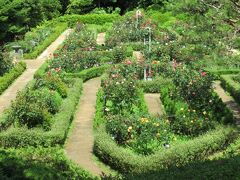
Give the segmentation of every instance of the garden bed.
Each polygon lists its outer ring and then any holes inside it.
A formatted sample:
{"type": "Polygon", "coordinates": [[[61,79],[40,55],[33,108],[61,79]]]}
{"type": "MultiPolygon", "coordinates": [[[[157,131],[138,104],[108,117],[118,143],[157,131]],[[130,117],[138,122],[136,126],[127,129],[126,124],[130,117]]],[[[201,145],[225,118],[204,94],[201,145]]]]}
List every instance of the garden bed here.
{"type": "MultiPolygon", "coordinates": [[[[11,117],[15,117],[13,113],[7,112],[1,119],[1,124],[0,143],[1,147],[12,147],[41,146],[48,147],[50,146],[63,145],[68,132],[68,130],[75,112],[81,93],[82,87],[82,79],[72,79],[72,84],[68,89],[68,93],[66,94],[62,92],[64,96],[67,96],[62,102],[57,113],[52,115],[50,123],[45,122],[47,126],[47,130],[44,125],[44,130],[42,127],[32,127],[33,125],[28,123],[27,126],[22,125],[20,126],[13,121],[11,117]]],[[[17,108],[18,108],[20,102],[17,97],[16,104],[11,106],[17,108]]],[[[30,120],[32,115],[28,113],[24,116],[29,116],[30,120]]],[[[29,85],[32,86],[36,81],[36,80],[29,85]]],[[[25,95],[18,94],[20,97],[25,95]]],[[[23,91],[25,91],[30,88],[28,88],[23,91]]],[[[16,114],[16,115],[18,119],[18,115],[16,114]]],[[[50,110],[53,111],[53,109],[50,110]]]]}

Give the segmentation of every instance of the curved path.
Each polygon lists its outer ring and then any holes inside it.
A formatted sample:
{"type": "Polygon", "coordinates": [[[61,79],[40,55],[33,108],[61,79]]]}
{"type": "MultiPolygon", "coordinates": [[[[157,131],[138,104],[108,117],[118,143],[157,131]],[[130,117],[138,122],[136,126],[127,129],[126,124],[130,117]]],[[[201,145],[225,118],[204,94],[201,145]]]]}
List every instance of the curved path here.
{"type": "Polygon", "coordinates": [[[216,81],[214,84],[215,91],[222,100],[232,112],[237,125],[240,126],[240,107],[231,96],[227,94],[223,88],[221,87],[220,82],[221,81],[216,81]]]}
{"type": "Polygon", "coordinates": [[[103,173],[94,162],[92,158],[93,153],[92,152],[94,143],[93,126],[93,121],[95,113],[96,100],[96,96],[97,92],[100,87],[101,82],[100,78],[96,78],[88,81],[83,85],[83,92],[75,118],[73,124],[73,128],[68,139],[67,139],[65,148],[67,156],[76,163],[87,170],[96,175],[100,175],[103,173]]]}
{"type": "Polygon", "coordinates": [[[12,85],[10,85],[8,89],[4,91],[4,92],[0,97],[0,114],[4,112],[3,111],[11,105],[11,101],[15,99],[17,95],[17,92],[23,90],[26,85],[33,79],[34,74],[41,66],[45,61],[46,59],[51,58],[53,53],[63,42],[72,30],[70,29],[68,29],[59,36],[40,56],[38,56],[36,60],[26,60],[27,68],[23,74],[14,81],[12,85]]]}

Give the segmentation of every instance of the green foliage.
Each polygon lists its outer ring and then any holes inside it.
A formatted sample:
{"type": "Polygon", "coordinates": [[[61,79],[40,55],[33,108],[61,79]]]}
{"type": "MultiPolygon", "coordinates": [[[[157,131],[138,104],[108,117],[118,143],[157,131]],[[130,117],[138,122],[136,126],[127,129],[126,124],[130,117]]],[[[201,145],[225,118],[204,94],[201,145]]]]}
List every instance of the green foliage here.
{"type": "MultiPolygon", "coordinates": [[[[39,55],[53,42],[63,33],[63,31],[67,29],[67,24],[63,24],[65,23],[57,25],[56,25],[52,33],[46,38],[46,35],[44,38],[42,42],[34,48],[33,47],[33,51],[29,53],[25,54],[24,53],[24,58],[27,59],[33,59],[37,57],[39,55]]],[[[28,45],[29,47],[29,44],[28,45]]]]}
{"type": "Polygon", "coordinates": [[[134,105],[137,106],[138,102],[138,97],[137,99],[138,93],[137,85],[136,81],[133,76],[131,78],[131,74],[127,74],[128,71],[127,68],[125,73],[123,68],[122,70],[124,71],[116,72],[119,71],[113,68],[111,74],[110,72],[109,78],[104,80],[103,84],[102,84],[106,99],[106,103],[107,109],[111,114],[115,114],[122,113],[125,111],[130,112],[134,111],[134,105]]]}
{"type": "Polygon", "coordinates": [[[78,104],[81,93],[82,87],[82,80],[76,79],[73,83],[72,87],[68,91],[68,95],[66,99],[64,99],[59,110],[59,112],[54,115],[51,119],[51,126],[49,131],[45,131],[39,128],[35,129],[29,129],[22,127],[16,128],[12,127],[0,133],[0,146],[5,148],[12,147],[41,146],[47,147],[54,146],[58,144],[64,144],[68,131],[71,122],[74,115],[76,109],[76,105],[78,104]]]}
{"type": "Polygon", "coordinates": [[[50,121],[51,117],[50,113],[54,114],[57,113],[61,104],[61,98],[57,92],[51,91],[51,93],[49,89],[42,89],[33,91],[29,88],[26,89],[26,90],[18,94],[16,99],[11,106],[11,108],[9,113],[8,120],[13,122],[16,127],[20,127],[25,125],[29,128],[38,127],[36,126],[41,126],[45,129],[50,129],[48,128],[52,125],[50,121]]]}
{"type": "Polygon", "coordinates": [[[0,68],[1,66],[0,71],[0,77],[4,75],[6,73],[13,67],[13,63],[11,58],[10,58],[8,53],[4,53],[0,52],[0,68]]]}
{"type": "Polygon", "coordinates": [[[126,52],[127,50],[125,46],[116,46],[118,47],[114,47],[113,50],[113,63],[116,64],[124,61],[126,57],[126,52]]]}
{"type": "Polygon", "coordinates": [[[139,81],[139,86],[143,89],[145,93],[159,93],[161,88],[162,87],[166,86],[172,81],[165,78],[161,77],[163,76],[157,76],[159,77],[155,77],[157,78],[152,80],[154,81],[139,81]]]}
{"type": "Polygon", "coordinates": [[[0,31],[0,41],[7,40],[13,40],[16,35],[21,35],[30,30],[29,29],[29,28],[34,27],[41,23],[44,19],[51,19],[55,17],[59,16],[59,11],[61,8],[61,6],[58,0],[51,0],[53,1],[45,0],[12,0],[14,1],[9,0],[5,1],[6,0],[1,0],[0,3],[0,19],[1,27],[2,27],[0,31]]]}
{"type": "Polygon", "coordinates": [[[124,116],[111,116],[107,117],[107,121],[106,128],[107,132],[111,134],[111,135],[118,144],[128,146],[135,152],[140,154],[147,155],[151,154],[155,151],[162,145],[170,143],[171,139],[171,134],[170,130],[169,121],[163,119],[144,117],[145,116],[140,117],[135,115],[130,117],[124,116]]]}
{"type": "Polygon", "coordinates": [[[61,179],[65,179],[70,177],[73,179],[86,179],[88,180],[93,179],[97,179],[89,173],[78,166],[66,158],[65,154],[62,149],[58,147],[54,148],[45,148],[40,147],[36,148],[31,148],[11,149],[5,150],[7,149],[0,149],[0,166],[2,171],[1,178],[5,179],[61,179]]]}
{"type": "Polygon", "coordinates": [[[95,67],[84,70],[78,73],[71,73],[65,74],[69,77],[76,77],[81,78],[84,82],[90,79],[101,76],[109,67],[109,65],[102,65],[104,66],[95,67]]]}
{"type": "Polygon", "coordinates": [[[239,170],[240,160],[239,156],[234,156],[236,157],[228,158],[224,158],[217,160],[211,160],[213,161],[208,160],[203,162],[201,161],[190,163],[188,165],[180,167],[172,167],[167,170],[160,170],[156,172],[152,173],[143,173],[139,175],[132,175],[130,174],[124,177],[124,179],[132,180],[136,179],[141,180],[150,179],[154,180],[175,179],[193,179],[197,180],[208,179],[238,179],[240,175],[239,170]]]}
{"type": "Polygon", "coordinates": [[[68,15],[62,16],[58,18],[55,19],[56,22],[64,22],[68,23],[69,27],[75,27],[78,21],[79,22],[85,24],[91,24],[104,25],[106,23],[112,23],[116,20],[120,18],[120,16],[116,14],[87,14],[85,15],[68,15]]]}
{"type": "Polygon", "coordinates": [[[138,174],[149,172],[153,173],[162,169],[166,169],[172,166],[176,166],[179,167],[187,164],[191,162],[204,160],[208,156],[217,151],[223,149],[231,142],[235,139],[236,135],[232,128],[228,127],[218,127],[216,130],[208,132],[208,133],[193,139],[181,144],[174,146],[169,149],[156,152],[156,153],[146,157],[146,156],[137,155],[133,153],[122,147],[118,146],[110,136],[106,133],[104,128],[98,128],[95,138],[94,151],[97,156],[102,160],[113,168],[118,170],[123,173],[138,174]]]}
{"type": "Polygon", "coordinates": [[[33,88],[36,89],[43,87],[47,87],[49,89],[53,91],[57,91],[63,98],[66,98],[67,96],[67,87],[66,85],[59,76],[54,73],[58,73],[56,69],[51,69],[53,70],[48,71],[47,75],[43,76],[42,78],[36,79],[36,81],[33,88]]]}
{"type": "Polygon", "coordinates": [[[93,4],[93,0],[70,0],[70,2],[68,6],[67,13],[70,14],[84,14],[90,11],[94,8],[93,4]]]}
{"type": "Polygon", "coordinates": [[[19,63],[8,72],[5,74],[3,75],[5,76],[0,77],[0,94],[2,94],[12,83],[12,82],[24,72],[26,68],[26,64],[23,62],[21,62],[19,63]]]}
{"type": "Polygon", "coordinates": [[[201,72],[196,71],[186,67],[178,67],[175,72],[173,76],[173,81],[175,85],[176,85],[179,92],[179,95],[185,99],[185,100],[191,107],[199,109],[200,108],[208,105],[211,98],[211,95],[213,91],[212,84],[213,79],[211,75],[203,71],[201,72]]]}

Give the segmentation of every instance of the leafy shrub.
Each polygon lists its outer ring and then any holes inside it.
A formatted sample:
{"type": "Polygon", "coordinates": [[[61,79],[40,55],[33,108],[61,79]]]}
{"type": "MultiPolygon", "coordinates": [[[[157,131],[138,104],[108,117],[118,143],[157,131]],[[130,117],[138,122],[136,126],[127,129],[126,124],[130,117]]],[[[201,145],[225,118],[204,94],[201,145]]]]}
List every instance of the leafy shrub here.
{"type": "Polygon", "coordinates": [[[74,179],[96,179],[90,173],[82,169],[66,158],[65,154],[62,149],[58,147],[56,148],[45,148],[40,147],[36,148],[31,148],[11,149],[5,150],[7,149],[0,149],[0,156],[1,154],[0,162],[0,166],[3,170],[2,175],[1,173],[1,178],[5,179],[42,179],[40,178],[48,179],[62,179],[70,177],[74,179]]]}
{"type": "Polygon", "coordinates": [[[182,67],[178,68],[177,68],[175,73],[173,79],[174,84],[176,85],[181,97],[185,98],[184,99],[191,107],[200,109],[200,108],[208,105],[211,98],[211,95],[213,91],[212,84],[213,79],[212,79],[211,75],[210,75],[205,72],[200,72],[193,70],[188,69],[190,68],[182,67]]]}
{"type": "Polygon", "coordinates": [[[161,88],[162,87],[167,86],[170,82],[172,80],[169,80],[165,78],[161,77],[163,76],[157,76],[159,77],[155,77],[157,78],[152,80],[154,81],[139,81],[139,85],[142,89],[143,87],[144,92],[147,93],[159,93],[161,88]]]}
{"type": "MultiPolygon", "coordinates": [[[[55,26],[54,30],[47,38],[45,37],[43,41],[38,45],[30,52],[26,54],[24,54],[24,58],[27,59],[33,59],[37,57],[39,55],[53,42],[67,29],[67,25],[63,23],[64,24],[59,24],[55,26]]],[[[28,45],[29,47],[29,44],[28,45]]]]}
{"type": "Polygon", "coordinates": [[[28,128],[32,128],[40,125],[47,129],[49,128],[51,123],[50,122],[51,117],[50,113],[56,113],[59,109],[61,102],[61,97],[55,92],[51,92],[50,93],[48,89],[45,89],[33,91],[29,88],[26,89],[26,90],[21,93],[19,93],[15,101],[11,106],[11,108],[10,113],[8,118],[17,126],[22,126],[26,125],[28,128]]]}
{"type": "Polygon", "coordinates": [[[105,94],[106,100],[107,111],[111,112],[109,113],[117,114],[121,112],[127,111],[129,112],[133,111],[134,105],[136,106],[138,102],[137,98],[138,92],[137,85],[135,80],[131,78],[126,79],[118,74],[111,74],[109,79],[104,81],[103,88],[105,94]]]}
{"type": "Polygon", "coordinates": [[[25,127],[12,127],[0,133],[0,146],[5,148],[14,147],[18,147],[35,146],[33,147],[41,146],[48,147],[55,146],[59,144],[64,144],[69,128],[70,124],[72,120],[81,94],[82,86],[82,81],[79,79],[77,79],[71,83],[73,83],[72,87],[68,90],[68,94],[67,98],[63,100],[59,112],[52,116],[51,123],[51,127],[49,131],[45,131],[41,128],[28,129],[25,127]]]}
{"type": "Polygon", "coordinates": [[[79,73],[67,73],[66,76],[71,77],[76,77],[81,78],[84,82],[90,79],[101,76],[109,67],[109,65],[102,65],[104,66],[95,67],[87,69],[84,70],[79,73]]]}
{"type": "Polygon", "coordinates": [[[42,25],[37,27],[26,33],[23,40],[21,40],[14,42],[9,43],[5,45],[5,48],[10,51],[11,50],[13,45],[19,45],[23,51],[24,53],[24,58],[27,59],[33,59],[35,58],[47,48],[53,41],[57,39],[62,32],[67,28],[67,24],[65,23],[59,23],[53,26],[53,22],[51,21],[47,21],[42,25]]]}
{"type": "Polygon", "coordinates": [[[204,160],[210,155],[215,152],[219,150],[223,149],[236,138],[236,131],[229,127],[219,127],[215,130],[209,132],[203,135],[188,141],[188,142],[176,145],[177,146],[170,147],[170,149],[159,151],[149,156],[145,156],[137,155],[120,146],[118,146],[110,136],[106,133],[104,128],[98,128],[95,138],[94,149],[95,154],[102,160],[113,168],[119,170],[120,172],[134,174],[140,174],[149,172],[153,173],[162,169],[166,169],[173,166],[178,167],[185,165],[191,162],[204,160]]]}
{"type": "Polygon", "coordinates": [[[4,76],[0,77],[0,94],[2,94],[12,83],[12,82],[24,72],[26,68],[26,64],[24,62],[20,62],[7,73],[4,76]]]}
{"type": "Polygon", "coordinates": [[[111,134],[115,141],[119,144],[128,146],[136,152],[142,154],[146,155],[151,154],[157,149],[158,149],[160,145],[168,144],[171,140],[169,121],[161,119],[145,117],[131,116],[133,117],[121,116],[109,116],[107,122],[106,127],[107,131],[111,134]]]}
{"type": "Polygon", "coordinates": [[[117,64],[118,63],[123,62],[127,56],[126,55],[126,51],[127,49],[123,46],[116,46],[118,47],[114,47],[113,50],[113,63],[117,64]]]}
{"type": "Polygon", "coordinates": [[[75,26],[77,23],[78,22],[85,24],[93,24],[102,25],[106,23],[111,23],[120,18],[120,16],[116,14],[88,14],[84,15],[68,15],[62,16],[56,19],[55,21],[58,22],[67,22],[70,27],[75,27],[75,26]]]}
{"type": "Polygon", "coordinates": [[[65,83],[62,80],[60,76],[61,76],[60,74],[61,68],[57,68],[55,69],[51,69],[46,73],[48,74],[43,76],[43,77],[36,79],[36,81],[33,88],[36,89],[43,87],[46,87],[50,89],[51,90],[56,91],[64,98],[68,97],[67,96],[67,87],[65,83]]]}
{"type": "Polygon", "coordinates": [[[141,180],[150,179],[154,180],[175,179],[193,179],[197,180],[206,179],[238,179],[240,175],[240,171],[239,167],[240,163],[240,159],[239,156],[234,156],[236,157],[217,159],[219,160],[215,160],[209,161],[211,160],[193,162],[187,165],[180,167],[171,167],[167,170],[159,170],[153,173],[143,173],[139,175],[129,174],[125,176],[124,175],[124,179],[132,180],[136,179],[141,180]]]}
{"type": "Polygon", "coordinates": [[[4,75],[5,73],[9,72],[9,70],[13,67],[13,63],[11,58],[9,58],[9,54],[8,53],[4,53],[0,52],[0,68],[1,66],[0,71],[0,77],[4,75]]]}

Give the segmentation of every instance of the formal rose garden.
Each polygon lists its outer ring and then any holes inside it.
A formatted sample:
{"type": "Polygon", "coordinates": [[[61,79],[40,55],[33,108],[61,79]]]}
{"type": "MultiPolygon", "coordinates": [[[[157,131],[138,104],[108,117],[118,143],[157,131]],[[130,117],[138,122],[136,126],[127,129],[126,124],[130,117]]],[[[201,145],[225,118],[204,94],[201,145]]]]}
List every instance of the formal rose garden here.
{"type": "Polygon", "coordinates": [[[198,8],[194,6],[184,6],[180,3],[173,7],[166,3],[164,10],[157,10],[153,7],[131,11],[122,16],[114,14],[71,15],[63,16],[47,22],[27,33],[22,39],[7,43],[0,55],[0,96],[28,69],[28,60],[22,60],[13,61],[9,55],[16,43],[21,47],[24,53],[23,58],[35,58],[63,32],[68,28],[72,29],[62,44],[51,55],[34,74],[33,78],[23,90],[19,91],[9,107],[0,114],[0,178],[27,179],[179,179],[216,179],[220,177],[224,179],[239,179],[240,168],[239,114],[222,98],[216,87],[217,82],[225,94],[232,96],[231,100],[239,109],[240,101],[240,55],[229,53],[229,46],[238,49],[238,43],[230,40],[232,25],[216,25],[201,14],[208,16],[213,12],[209,9],[198,14],[198,8]],[[91,153],[92,159],[105,173],[99,176],[69,159],[66,150],[66,145],[72,133],[81,103],[85,96],[83,92],[86,82],[99,77],[101,82],[96,95],[95,113],[92,119],[92,123],[94,140],[91,153]],[[159,95],[158,101],[162,103],[162,115],[154,115],[150,113],[149,105],[145,99],[145,95],[150,93],[159,95]],[[100,32],[105,34],[105,44],[98,44],[96,40],[100,32]],[[191,17],[193,10],[197,16],[191,17]]]}

